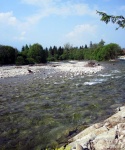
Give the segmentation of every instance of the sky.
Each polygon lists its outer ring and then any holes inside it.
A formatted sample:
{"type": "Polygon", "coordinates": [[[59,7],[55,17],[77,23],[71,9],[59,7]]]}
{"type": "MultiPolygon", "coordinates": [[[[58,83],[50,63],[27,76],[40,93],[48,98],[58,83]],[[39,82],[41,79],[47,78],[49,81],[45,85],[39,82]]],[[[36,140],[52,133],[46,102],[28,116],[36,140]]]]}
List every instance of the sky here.
{"type": "Polygon", "coordinates": [[[96,12],[96,10],[105,12],[112,15],[121,15],[125,16],[125,0],[0,0],[0,45],[9,45],[21,50],[22,46],[27,45],[25,44],[31,45],[35,43],[41,44],[44,48],[52,46],[63,46],[67,43],[69,43],[73,46],[81,46],[86,44],[89,46],[90,42],[95,43],[99,43],[102,38],[105,42],[105,44],[113,43],[117,43],[123,48],[125,48],[125,29],[114,30],[119,26],[111,23],[107,24],[99,20],[101,18],[96,12]]]}

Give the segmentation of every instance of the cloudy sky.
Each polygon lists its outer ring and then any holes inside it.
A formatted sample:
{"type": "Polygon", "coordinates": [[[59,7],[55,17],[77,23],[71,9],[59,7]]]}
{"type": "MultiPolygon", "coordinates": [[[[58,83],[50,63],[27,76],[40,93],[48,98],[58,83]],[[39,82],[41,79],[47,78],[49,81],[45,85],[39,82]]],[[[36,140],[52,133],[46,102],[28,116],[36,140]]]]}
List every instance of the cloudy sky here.
{"type": "Polygon", "coordinates": [[[41,44],[44,48],[52,46],[62,46],[68,42],[74,46],[79,46],[87,44],[89,46],[91,40],[93,44],[94,43],[98,43],[102,38],[107,44],[112,42],[119,44],[122,48],[125,47],[125,29],[114,30],[117,26],[111,23],[107,25],[103,22],[101,22],[98,14],[96,14],[96,10],[107,12],[109,14],[117,15],[121,15],[125,16],[125,0],[1,0],[0,3],[0,45],[9,45],[17,48],[21,51],[22,46],[26,44],[32,44],[37,43],[41,44]]]}

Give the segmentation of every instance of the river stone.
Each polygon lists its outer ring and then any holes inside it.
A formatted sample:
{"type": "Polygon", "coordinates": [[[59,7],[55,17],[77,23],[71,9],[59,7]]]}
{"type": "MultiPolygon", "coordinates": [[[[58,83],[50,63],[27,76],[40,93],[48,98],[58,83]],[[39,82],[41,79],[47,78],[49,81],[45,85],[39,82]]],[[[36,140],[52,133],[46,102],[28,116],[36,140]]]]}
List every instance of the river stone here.
{"type": "Polygon", "coordinates": [[[77,143],[76,146],[76,150],[84,150],[82,146],[81,145],[77,143]]]}
{"type": "Polygon", "coordinates": [[[96,142],[98,143],[94,143],[94,148],[97,150],[106,150],[112,148],[114,148],[114,146],[112,142],[113,141],[108,140],[104,138],[105,139],[102,139],[98,141],[96,142]]]}

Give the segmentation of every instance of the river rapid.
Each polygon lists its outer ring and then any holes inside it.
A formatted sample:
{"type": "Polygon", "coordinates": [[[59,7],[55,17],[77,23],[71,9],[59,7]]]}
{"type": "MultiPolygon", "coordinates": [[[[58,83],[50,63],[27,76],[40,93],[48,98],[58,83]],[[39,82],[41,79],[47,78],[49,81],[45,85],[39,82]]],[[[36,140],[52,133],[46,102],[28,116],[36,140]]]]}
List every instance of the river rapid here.
{"type": "Polygon", "coordinates": [[[76,134],[85,128],[93,123],[98,122],[105,119],[110,116],[116,111],[115,109],[125,104],[125,61],[119,61],[117,62],[103,62],[102,65],[104,65],[105,69],[95,74],[89,75],[79,75],[75,77],[65,76],[61,74],[54,74],[54,71],[51,76],[45,78],[44,76],[39,73],[19,77],[14,77],[10,78],[0,79],[0,149],[5,150],[42,150],[47,147],[51,149],[58,146],[65,145],[70,137],[76,134]]]}

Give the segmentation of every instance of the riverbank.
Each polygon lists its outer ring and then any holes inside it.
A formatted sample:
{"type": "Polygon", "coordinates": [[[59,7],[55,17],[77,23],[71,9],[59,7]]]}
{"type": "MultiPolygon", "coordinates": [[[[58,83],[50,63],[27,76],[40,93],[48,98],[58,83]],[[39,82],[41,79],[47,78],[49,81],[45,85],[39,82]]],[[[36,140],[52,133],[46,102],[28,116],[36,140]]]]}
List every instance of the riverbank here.
{"type": "Polygon", "coordinates": [[[65,76],[67,75],[72,77],[73,76],[88,74],[91,74],[96,73],[104,69],[104,67],[96,63],[91,64],[90,65],[88,61],[70,61],[66,62],[53,62],[45,64],[36,65],[30,66],[29,65],[25,66],[4,66],[0,67],[0,78],[5,78],[26,75],[30,74],[34,74],[41,73],[41,75],[46,74],[46,77],[48,77],[52,75],[54,73],[62,73],[63,76],[65,76]]]}
{"type": "Polygon", "coordinates": [[[99,123],[93,125],[87,128],[81,132],[80,133],[69,140],[72,143],[68,144],[72,147],[72,150],[84,150],[85,148],[88,150],[124,150],[125,148],[125,106],[122,107],[118,107],[116,111],[118,112],[107,119],[99,123]]]}

